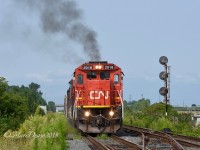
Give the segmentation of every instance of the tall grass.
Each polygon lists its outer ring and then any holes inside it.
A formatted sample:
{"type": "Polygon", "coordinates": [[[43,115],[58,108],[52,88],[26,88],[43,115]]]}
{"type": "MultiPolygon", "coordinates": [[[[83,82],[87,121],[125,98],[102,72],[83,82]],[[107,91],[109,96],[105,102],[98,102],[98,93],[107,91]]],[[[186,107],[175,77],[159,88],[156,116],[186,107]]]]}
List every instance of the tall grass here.
{"type": "Polygon", "coordinates": [[[128,115],[126,115],[123,120],[123,124],[128,125],[136,126],[140,127],[149,128],[151,129],[160,131],[164,129],[165,128],[169,128],[171,129],[173,133],[178,134],[182,134],[190,136],[199,137],[200,139],[200,126],[193,126],[187,122],[183,122],[179,121],[180,122],[174,122],[172,119],[163,117],[155,118],[157,117],[148,116],[140,117],[136,116],[136,117],[128,115]]]}
{"type": "Polygon", "coordinates": [[[76,132],[76,130],[71,127],[63,114],[53,113],[48,113],[48,114],[44,116],[38,115],[32,116],[27,119],[20,127],[18,131],[14,131],[8,130],[4,135],[4,137],[0,137],[0,150],[53,150],[66,150],[68,146],[66,142],[66,138],[67,134],[71,134],[72,132],[76,132]]]}

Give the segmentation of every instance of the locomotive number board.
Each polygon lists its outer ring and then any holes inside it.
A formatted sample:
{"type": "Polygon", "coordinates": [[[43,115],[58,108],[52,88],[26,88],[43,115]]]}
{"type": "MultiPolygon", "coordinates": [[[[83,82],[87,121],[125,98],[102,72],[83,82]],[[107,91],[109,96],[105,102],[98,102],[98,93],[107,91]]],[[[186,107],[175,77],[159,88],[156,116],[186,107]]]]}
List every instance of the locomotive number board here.
{"type": "MultiPolygon", "coordinates": [[[[105,65],[104,68],[104,70],[114,70],[114,65],[105,65]]],[[[93,66],[91,65],[84,65],[83,68],[83,70],[93,70],[93,66]]]]}
{"type": "Polygon", "coordinates": [[[93,66],[88,65],[84,65],[83,68],[83,70],[92,70],[93,68],[93,66]]]}
{"type": "Polygon", "coordinates": [[[113,70],[114,68],[114,66],[112,65],[105,65],[104,68],[106,70],[113,70]]]}

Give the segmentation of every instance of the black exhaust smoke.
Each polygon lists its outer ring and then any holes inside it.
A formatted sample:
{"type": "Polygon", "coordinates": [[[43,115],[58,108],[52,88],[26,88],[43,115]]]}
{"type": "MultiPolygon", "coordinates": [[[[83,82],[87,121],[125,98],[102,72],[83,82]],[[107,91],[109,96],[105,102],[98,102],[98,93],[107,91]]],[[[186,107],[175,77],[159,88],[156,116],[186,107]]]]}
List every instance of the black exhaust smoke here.
{"type": "Polygon", "coordinates": [[[28,6],[35,11],[39,12],[40,17],[42,25],[42,28],[45,33],[63,33],[67,35],[69,39],[79,43],[83,48],[84,51],[89,58],[89,59],[93,61],[97,61],[101,60],[100,52],[97,40],[96,38],[97,36],[96,32],[91,29],[87,26],[82,23],[81,24],[82,16],[82,10],[78,9],[76,4],[75,1],[63,0],[20,0],[18,1],[22,2],[28,6]]]}

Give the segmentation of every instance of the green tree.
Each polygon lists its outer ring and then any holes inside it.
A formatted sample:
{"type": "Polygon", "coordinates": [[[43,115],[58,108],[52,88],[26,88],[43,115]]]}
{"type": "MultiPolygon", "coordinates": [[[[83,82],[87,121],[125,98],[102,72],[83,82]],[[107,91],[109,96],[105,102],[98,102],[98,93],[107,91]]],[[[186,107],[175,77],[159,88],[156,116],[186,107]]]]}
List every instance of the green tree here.
{"type": "Polygon", "coordinates": [[[28,108],[28,112],[27,112],[29,115],[34,114],[38,105],[44,105],[42,106],[46,105],[46,102],[42,96],[42,92],[39,89],[40,87],[41,86],[35,83],[31,83],[30,85],[29,83],[29,87],[25,87],[23,84],[21,87],[17,86],[10,86],[7,88],[7,92],[10,94],[13,93],[13,94],[21,96],[25,101],[28,108]]]}
{"type": "Polygon", "coordinates": [[[14,129],[18,127],[19,127],[20,123],[22,123],[25,119],[27,115],[27,110],[26,100],[19,94],[19,90],[17,93],[16,87],[11,91],[10,92],[9,87],[5,79],[1,77],[0,80],[0,87],[1,91],[0,100],[0,134],[4,133],[6,130],[10,129],[14,129]]]}
{"type": "Polygon", "coordinates": [[[0,98],[2,98],[2,97],[5,92],[8,85],[6,79],[4,77],[0,77],[0,98]]]}
{"type": "Polygon", "coordinates": [[[0,134],[3,134],[6,130],[11,129],[15,129],[19,127],[20,123],[22,123],[29,115],[34,114],[38,105],[45,105],[46,103],[44,99],[42,97],[42,93],[43,92],[39,91],[40,86],[39,85],[35,83],[31,83],[28,88],[22,85],[21,87],[17,86],[9,86],[7,83],[6,79],[2,77],[0,77],[0,134]]]}
{"type": "Polygon", "coordinates": [[[53,101],[49,101],[47,107],[47,111],[57,112],[56,111],[56,107],[54,102],[53,101]]]}
{"type": "Polygon", "coordinates": [[[123,101],[124,108],[127,108],[128,106],[128,104],[126,100],[123,101]]]}
{"type": "Polygon", "coordinates": [[[131,109],[138,111],[142,111],[143,110],[149,106],[150,106],[150,100],[149,99],[145,99],[143,98],[137,101],[133,101],[131,105],[131,109]]]}
{"type": "Polygon", "coordinates": [[[3,101],[6,97],[5,92],[6,94],[6,89],[8,85],[6,79],[4,77],[0,77],[0,115],[3,113],[4,109],[4,101],[3,101]]]}
{"type": "Polygon", "coordinates": [[[29,84],[29,89],[27,97],[28,95],[28,103],[29,109],[31,114],[35,113],[35,111],[38,105],[46,105],[46,101],[42,98],[42,93],[39,89],[40,87],[41,86],[37,84],[32,82],[33,83],[29,84]]]}
{"type": "Polygon", "coordinates": [[[44,116],[45,114],[44,110],[38,105],[38,106],[35,112],[35,115],[39,115],[44,116]]]}

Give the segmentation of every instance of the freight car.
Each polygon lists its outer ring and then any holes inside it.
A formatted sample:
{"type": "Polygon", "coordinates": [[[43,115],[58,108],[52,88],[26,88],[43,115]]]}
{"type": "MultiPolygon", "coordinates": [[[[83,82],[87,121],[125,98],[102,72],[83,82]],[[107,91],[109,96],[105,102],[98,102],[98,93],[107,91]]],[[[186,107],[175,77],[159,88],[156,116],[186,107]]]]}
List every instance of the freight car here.
{"type": "Polygon", "coordinates": [[[73,74],[73,78],[69,82],[69,88],[65,97],[64,108],[65,106],[65,114],[68,119],[75,125],[75,127],[85,133],[115,133],[121,128],[123,119],[123,77],[124,75],[120,67],[112,63],[108,63],[107,61],[92,61],[83,64],[76,68],[73,74]]]}

